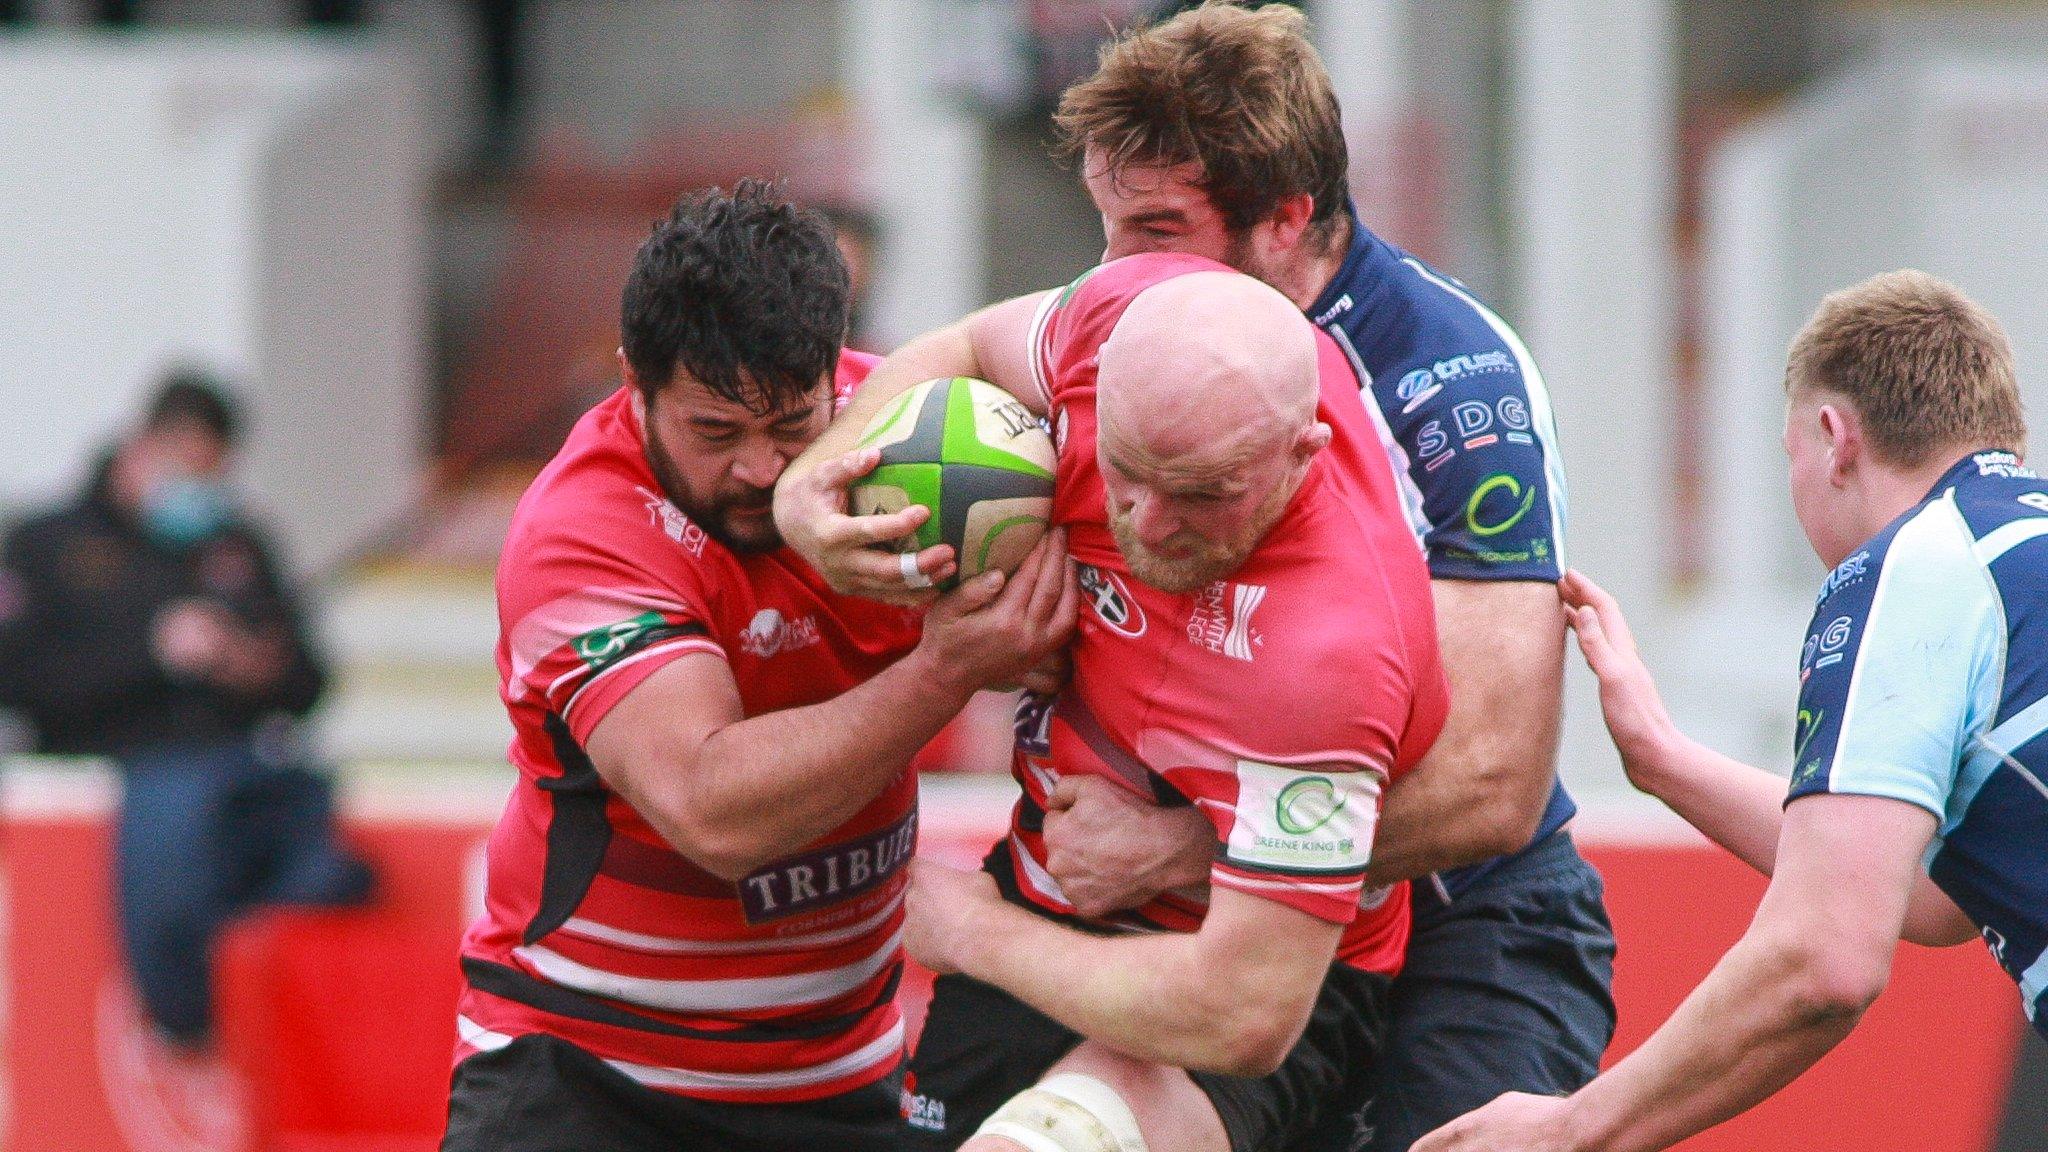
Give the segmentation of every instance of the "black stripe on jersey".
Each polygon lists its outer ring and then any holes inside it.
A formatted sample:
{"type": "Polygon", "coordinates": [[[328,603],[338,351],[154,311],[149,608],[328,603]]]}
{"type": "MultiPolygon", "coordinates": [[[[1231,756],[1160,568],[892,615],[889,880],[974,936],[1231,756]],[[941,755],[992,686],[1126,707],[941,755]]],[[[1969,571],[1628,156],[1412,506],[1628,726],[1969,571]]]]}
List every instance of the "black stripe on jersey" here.
{"type": "Polygon", "coordinates": [[[476,990],[556,1016],[607,1026],[681,1038],[723,1042],[771,1042],[827,1038],[844,1034],[877,1009],[888,1005],[897,993],[904,967],[900,959],[891,965],[884,986],[863,1007],[830,1016],[790,1023],[747,1023],[724,1029],[693,1028],[649,1017],[619,1006],[536,978],[516,968],[466,955],[460,962],[468,984],[476,990]]]}
{"type": "Polygon", "coordinates": [[[608,794],[589,758],[558,714],[549,713],[543,722],[557,761],[563,770],[560,776],[539,779],[535,785],[551,795],[552,812],[548,828],[541,898],[538,909],[522,935],[523,942],[530,945],[561,927],[573,914],[600,870],[613,834],[605,811],[608,794]]]}

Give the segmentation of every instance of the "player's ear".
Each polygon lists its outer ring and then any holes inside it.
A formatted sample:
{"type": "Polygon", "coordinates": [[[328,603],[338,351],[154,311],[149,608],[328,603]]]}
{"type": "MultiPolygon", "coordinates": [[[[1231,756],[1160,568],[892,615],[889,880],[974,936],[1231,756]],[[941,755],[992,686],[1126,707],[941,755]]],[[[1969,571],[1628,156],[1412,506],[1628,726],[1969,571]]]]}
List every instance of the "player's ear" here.
{"type": "Polygon", "coordinates": [[[1846,405],[1829,403],[1820,405],[1817,416],[1822,432],[1829,442],[1829,480],[1835,487],[1845,487],[1860,462],[1864,446],[1861,426],[1854,410],[1846,405]]]}
{"type": "Polygon", "coordinates": [[[1272,238],[1276,247],[1284,250],[1296,247],[1307,230],[1314,212],[1314,197],[1305,191],[1282,198],[1276,205],[1272,215],[1268,219],[1272,232],[1272,238]]]}
{"type": "Polygon", "coordinates": [[[1303,429],[1297,436],[1293,448],[1297,463],[1305,463],[1329,445],[1332,439],[1332,430],[1326,423],[1316,422],[1303,429]]]}
{"type": "Polygon", "coordinates": [[[633,411],[637,420],[644,425],[646,417],[646,394],[622,346],[616,350],[615,355],[620,375],[621,383],[629,390],[633,411]]]}

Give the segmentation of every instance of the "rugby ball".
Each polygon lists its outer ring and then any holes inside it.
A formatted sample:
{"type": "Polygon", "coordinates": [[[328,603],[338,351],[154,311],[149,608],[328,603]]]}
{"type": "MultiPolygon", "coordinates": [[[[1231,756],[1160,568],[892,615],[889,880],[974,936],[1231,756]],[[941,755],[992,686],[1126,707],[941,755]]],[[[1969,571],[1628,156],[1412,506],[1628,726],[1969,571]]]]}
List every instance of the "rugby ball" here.
{"type": "Polygon", "coordinates": [[[941,543],[953,546],[958,570],[948,585],[992,569],[1013,572],[1045,532],[1051,512],[1055,463],[1054,447],[1040,420],[1010,394],[984,380],[956,377],[922,382],[889,403],[865,428],[858,445],[880,449],[880,463],[849,489],[850,511],[855,515],[896,513],[914,503],[928,507],[932,514],[914,535],[895,543],[899,551],[916,551],[941,543]]]}

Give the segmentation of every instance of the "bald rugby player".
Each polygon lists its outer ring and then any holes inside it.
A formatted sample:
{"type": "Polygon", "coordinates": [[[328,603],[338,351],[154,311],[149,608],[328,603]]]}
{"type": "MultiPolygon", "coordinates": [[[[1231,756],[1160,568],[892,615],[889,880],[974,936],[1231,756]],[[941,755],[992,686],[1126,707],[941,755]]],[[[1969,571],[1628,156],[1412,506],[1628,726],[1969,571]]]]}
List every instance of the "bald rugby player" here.
{"type": "MultiPolygon", "coordinates": [[[[1408,886],[1368,890],[1365,881],[1381,792],[1425,752],[1448,710],[1425,571],[1343,352],[1272,288],[1195,256],[1152,255],[1105,264],[1066,290],[1003,303],[909,345],[878,367],[843,418],[796,467],[831,458],[864,412],[920,378],[963,373],[990,379],[1051,420],[1059,450],[1054,522],[1065,528],[1090,603],[1071,649],[1073,680],[1055,697],[1027,697],[1019,709],[1013,767],[1022,789],[1009,832],[975,875],[915,864],[906,944],[941,976],[913,1068],[907,1147],[1002,1152],[1146,1147],[1183,1152],[1317,1147],[1350,1138],[1359,1121],[1351,1102],[1380,1045],[1389,987],[1406,947],[1408,886]],[[1187,807],[1206,821],[1211,864],[1202,880],[1105,919],[1083,916],[1045,868],[1044,811],[1064,780],[1096,779],[1141,805],[1187,807]]],[[[797,536],[854,539],[871,527],[833,514],[834,496],[799,480],[777,500],[797,536]]]]}
{"type": "MultiPolygon", "coordinates": [[[[1073,161],[1102,220],[1106,259],[1162,250],[1208,256],[1276,287],[1347,351],[1426,557],[1454,711],[1424,763],[1387,796],[1371,874],[1376,883],[1415,879],[1410,954],[1395,985],[1389,1046],[1371,1093],[1370,1152],[1403,1152],[1424,1132],[1505,1092],[1565,1094],[1593,1078],[1617,1021],[1610,990],[1614,941],[1599,876],[1576,849],[1568,826],[1577,809],[1556,774],[1565,641],[1556,589],[1567,556],[1567,486],[1544,376],[1513,328],[1464,284],[1372,232],[1350,203],[1343,112],[1298,7],[1209,4],[1122,37],[1103,54],[1098,71],[1066,91],[1055,119],[1061,153],[1073,161]]],[[[1208,830],[1188,810],[1142,808],[1084,778],[1055,798],[1047,826],[1049,868],[1077,903],[1098,911],[1131,906],[1207,871],[1208,830]]],[[[860,582],[826,562],[823,573],[839,589],[877,597],[904,593],[894,569],[860,582]]]]}

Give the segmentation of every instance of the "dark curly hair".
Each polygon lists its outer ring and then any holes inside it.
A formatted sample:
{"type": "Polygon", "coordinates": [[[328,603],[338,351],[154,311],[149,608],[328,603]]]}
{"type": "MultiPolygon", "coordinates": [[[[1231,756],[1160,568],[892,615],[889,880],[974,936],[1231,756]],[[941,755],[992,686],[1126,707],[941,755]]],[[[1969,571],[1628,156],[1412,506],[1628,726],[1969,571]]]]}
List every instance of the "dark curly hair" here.
{"type": "Polygon", "coordinates": [[[850,281],[828,223],[817,213],[797,207],[771,181],[740,181],[729,194],[713,187],[684,196],[638,251],[622,295],[622,345],[627,360],[649,398],[672,381],[678,367],[719,396],[761,414],[789,408],[812,396],[833,368],[847,332],[850,281]]]}

